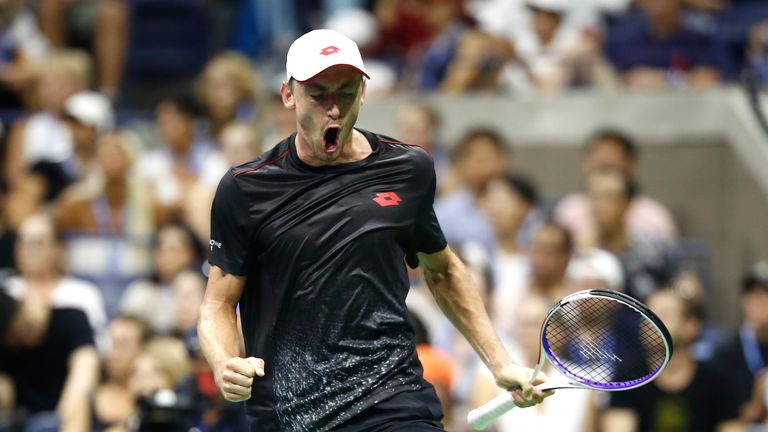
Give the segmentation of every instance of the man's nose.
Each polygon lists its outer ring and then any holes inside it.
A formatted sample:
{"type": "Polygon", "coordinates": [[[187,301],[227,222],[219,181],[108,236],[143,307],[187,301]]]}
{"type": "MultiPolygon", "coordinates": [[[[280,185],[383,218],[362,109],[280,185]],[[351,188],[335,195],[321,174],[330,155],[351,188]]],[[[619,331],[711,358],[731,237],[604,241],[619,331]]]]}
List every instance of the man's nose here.
{"type": "Polygon", "coordinates": [[[340,112],[340,108],[338,104],[336,95],[330,95],[328,99],[327,108],[327,112],[329,117],[334,120],[339,118],[341,113],[340,112]]]}

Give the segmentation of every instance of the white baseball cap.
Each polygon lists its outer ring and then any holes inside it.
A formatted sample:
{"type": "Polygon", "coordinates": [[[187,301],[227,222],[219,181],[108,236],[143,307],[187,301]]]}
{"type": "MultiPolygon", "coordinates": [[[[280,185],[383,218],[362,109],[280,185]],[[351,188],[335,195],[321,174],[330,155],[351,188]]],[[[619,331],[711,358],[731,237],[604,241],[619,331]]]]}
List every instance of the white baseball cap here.
{"type": "Polygon", "coordinates": [[[294,41],[288,51],[286,65],[286,80],[294,79],[298,81],[306,81],[332,66],[345,65],[355,68],[368,79],[370,78],[365,69],[357,44],[351,39],[336,31],[327,29],[312,30],[294,41]]]}
{"type": "Polygon", "coordinates": [[[565,13],[569,11],[571,7],[571,5],[568,0],[526,0],[526,6],[557,13],[565,13]]]}
{"type": "Polygon", "coordinates": [[[82,91],[71,96],[66,100],[63,111],[68,116],[87,126],[94,128],[100,133],[106,133],[114,127],[114,112],[111,104],[108,99],[99,93],[91,91],[82,91]]]}

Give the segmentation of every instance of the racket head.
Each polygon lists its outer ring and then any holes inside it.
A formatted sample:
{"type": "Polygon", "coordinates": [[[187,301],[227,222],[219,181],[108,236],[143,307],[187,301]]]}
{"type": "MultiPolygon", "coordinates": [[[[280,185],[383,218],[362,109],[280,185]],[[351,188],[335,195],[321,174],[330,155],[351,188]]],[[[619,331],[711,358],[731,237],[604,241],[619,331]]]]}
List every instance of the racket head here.
{"type": "Polygon", "coordinates": [[[553,306],[542,325],[541,334],[541,349],[548,360],[572,382],[583,387],[604,391],[621,391],[641,386],[655,379],[663,370],[673,353],[672,338],[662,321],[647,307],[632,297],[615,291],[593,289],[577,292],[565,297],[553,306]],[[617,318],[637,322],[637,334],[616,327],[617,318]],[[620,368],[626,369],[621,377],[615,375],[620,368]]]}

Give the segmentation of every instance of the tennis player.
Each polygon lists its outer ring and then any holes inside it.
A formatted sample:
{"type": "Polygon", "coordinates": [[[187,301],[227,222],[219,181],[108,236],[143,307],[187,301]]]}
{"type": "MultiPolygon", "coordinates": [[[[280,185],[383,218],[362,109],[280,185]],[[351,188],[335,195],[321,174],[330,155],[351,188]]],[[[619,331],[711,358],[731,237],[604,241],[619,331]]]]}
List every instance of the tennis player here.
{"type": "Polygon", "coordinates": [[[331,30],[316,30],[299,37],[288,50],[286,77],[281,89],[284,106],[296,113],[298,131],[253,161],[231,169],[222,179],[213,202],[210,250],[211,269],[199,326],[201,347],[215,374],[216,382],[227,401],[247,401],[247,413],[252,431],[363,431],[367,430],[440,431],[442,414],[434,389],[422,377],[404,302],[409,286],[405,265],[421,266],[437,303],[492,371],[499,386],[510,390],[519,407],[539,404],[545,396],[528,382],[533,370],[514,364],[493,330],[476,287],[463,264],[447,246],[432,207],[436,183],[432,160],[424,150],[354,127],[365,96],[367,74],[355,42],[331,30]],[[242,337],[238,328],[237,305],[242,323],[242,337]]]}

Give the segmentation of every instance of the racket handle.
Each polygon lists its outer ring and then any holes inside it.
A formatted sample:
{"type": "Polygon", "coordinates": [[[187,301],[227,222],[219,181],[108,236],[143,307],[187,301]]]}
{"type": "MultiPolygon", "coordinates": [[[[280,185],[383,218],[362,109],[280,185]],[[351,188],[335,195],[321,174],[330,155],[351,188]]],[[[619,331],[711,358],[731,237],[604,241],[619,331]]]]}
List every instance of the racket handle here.
{"type": "Polygon", "coordinates": [[[469,412],[467,418],[469,424],[476,430],[483,430],[492,422],[516,406],[513,401],[511,392],[505,391],[481,406],[469,412]]]}

